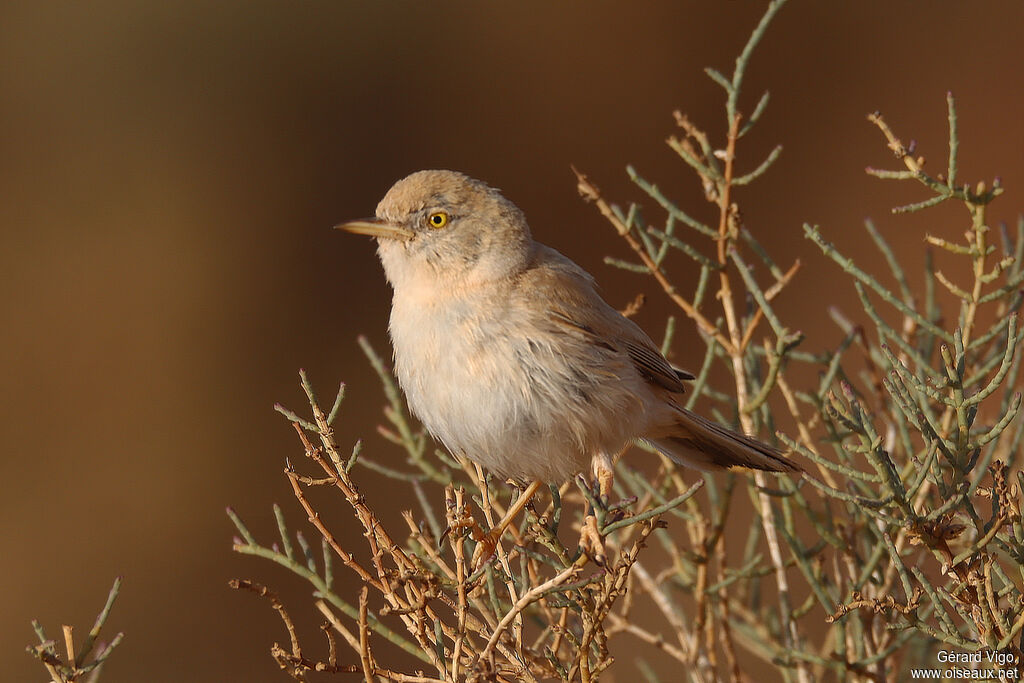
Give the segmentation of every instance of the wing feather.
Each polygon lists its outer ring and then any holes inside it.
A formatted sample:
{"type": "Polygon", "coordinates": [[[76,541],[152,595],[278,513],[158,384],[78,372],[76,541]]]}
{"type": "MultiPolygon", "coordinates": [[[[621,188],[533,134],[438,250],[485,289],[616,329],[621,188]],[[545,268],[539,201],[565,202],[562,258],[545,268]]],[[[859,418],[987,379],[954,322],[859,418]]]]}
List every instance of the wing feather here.
{"type": "Polygon", "coordinates": [[[665,359],[653,342],[643,330],[606,303],[594,290],[592,278],[576,265],[554,250],[544,248],[540,256],[547,268],[534,270],[533,275],[543,273],[543,278],[557,280],[546,284],[545,291],[550,297],[546,310],[548,319],[557,325],[582,335],[594,344],[606,350],[625,354],[641,377],[649,383],[673,393],[685,393],[683,381],[695,378],[692,374],[675,368],[665,359]],[[565,280],[574,280],[571,287],[565,280]]]}

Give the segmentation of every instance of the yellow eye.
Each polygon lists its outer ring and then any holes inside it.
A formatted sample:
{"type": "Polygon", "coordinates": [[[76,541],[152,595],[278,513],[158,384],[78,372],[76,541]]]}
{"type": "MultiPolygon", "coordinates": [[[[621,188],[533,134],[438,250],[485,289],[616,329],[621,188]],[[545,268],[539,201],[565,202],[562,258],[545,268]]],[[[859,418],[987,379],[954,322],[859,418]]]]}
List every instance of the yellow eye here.
{"type": "Polygon", "coordinates": [[[429,215],[427,219],[428,224],[433,228],[438,229],[445,227],[447,225],[449,218],[448,214],[444,212],[436,212],[429,215]]]}

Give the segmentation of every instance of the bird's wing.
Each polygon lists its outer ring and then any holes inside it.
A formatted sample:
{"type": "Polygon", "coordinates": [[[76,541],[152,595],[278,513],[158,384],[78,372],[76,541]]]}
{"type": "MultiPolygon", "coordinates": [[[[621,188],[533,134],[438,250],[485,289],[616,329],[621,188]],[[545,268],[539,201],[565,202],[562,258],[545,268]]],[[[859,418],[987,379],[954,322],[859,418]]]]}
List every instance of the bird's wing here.
{"type": "Polygon", "coordinates": [[[574,263],[556,251],[546,247],[539,247],[535,267],[528,270],[527,277],[531,280],[525,288],[546,299],[546,314],[549,320],[562,328],[583,336],[597,346],[607,350],[626,354],[635,369],[647,382],[674,393],[684,393],[685,387],[682,380],[694,378],[692,374],[674,368],[664,357],[654,343],[642,329],[606,303],[596,292],[592,277],[574,263]]]}

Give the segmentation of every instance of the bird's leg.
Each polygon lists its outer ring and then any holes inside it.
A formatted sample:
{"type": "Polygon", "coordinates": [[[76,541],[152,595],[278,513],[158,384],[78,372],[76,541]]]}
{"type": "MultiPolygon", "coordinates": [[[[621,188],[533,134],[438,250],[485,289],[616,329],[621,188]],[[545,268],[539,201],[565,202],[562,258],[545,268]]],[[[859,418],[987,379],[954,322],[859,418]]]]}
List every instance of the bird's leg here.
{"type": "Polygon", "coordinates": [[[544,483],[538,480],[531,483],[510,506],[504,516],[495,527],[477,539],[477,545],[470,565],[474,571],[488,562],[493,555],[503,533],[532,498],[544,483]]]}
{"type": "MultiPolygon", "coordinates": [[[[597,523],[596,510],[590,508],[584,519],[581,532],[581,546],[597,564],[604,564],[606,557],[604,540],[599,531],[597,523]]],[[[592,469],[598,484],[599,501],[602,506],[607,506],[614,481],[613,463],[607,454],[601,453],[592,459],[592,469]]]]}
{"type": "Polygon", "coordinates": [[[603,465],[595,470],[595,475],[597,479],[602,503],[606,504],[609,502],[612,489],[614,482],[614,471],[609,463],[607,467],[603,465]]]}

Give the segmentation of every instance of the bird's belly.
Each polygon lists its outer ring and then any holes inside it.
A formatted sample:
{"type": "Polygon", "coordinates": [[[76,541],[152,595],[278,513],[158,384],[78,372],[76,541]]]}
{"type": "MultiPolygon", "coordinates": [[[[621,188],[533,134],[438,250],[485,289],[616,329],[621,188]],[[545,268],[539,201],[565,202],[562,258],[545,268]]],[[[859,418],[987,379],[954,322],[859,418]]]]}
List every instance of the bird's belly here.
{"type": "Polygon", "coordinates": [[[588,467],[593,448],[587,441],[586,410],[581,392],[572,390],[565,380],[573,372],[564,366],[565,361],[537,351],[541,347],[522,322],[493,312],[484,317],[469,312],[482,310],[479,306],[453,304],[442,307],[421,306],[413,310],[396,300],[393,308],[390,329],[394,347],[396,373],[413,413],[421,420],[428,430],[452,451],[464,455],[501,475],[526,479],[563,480],[588,467]]]}

